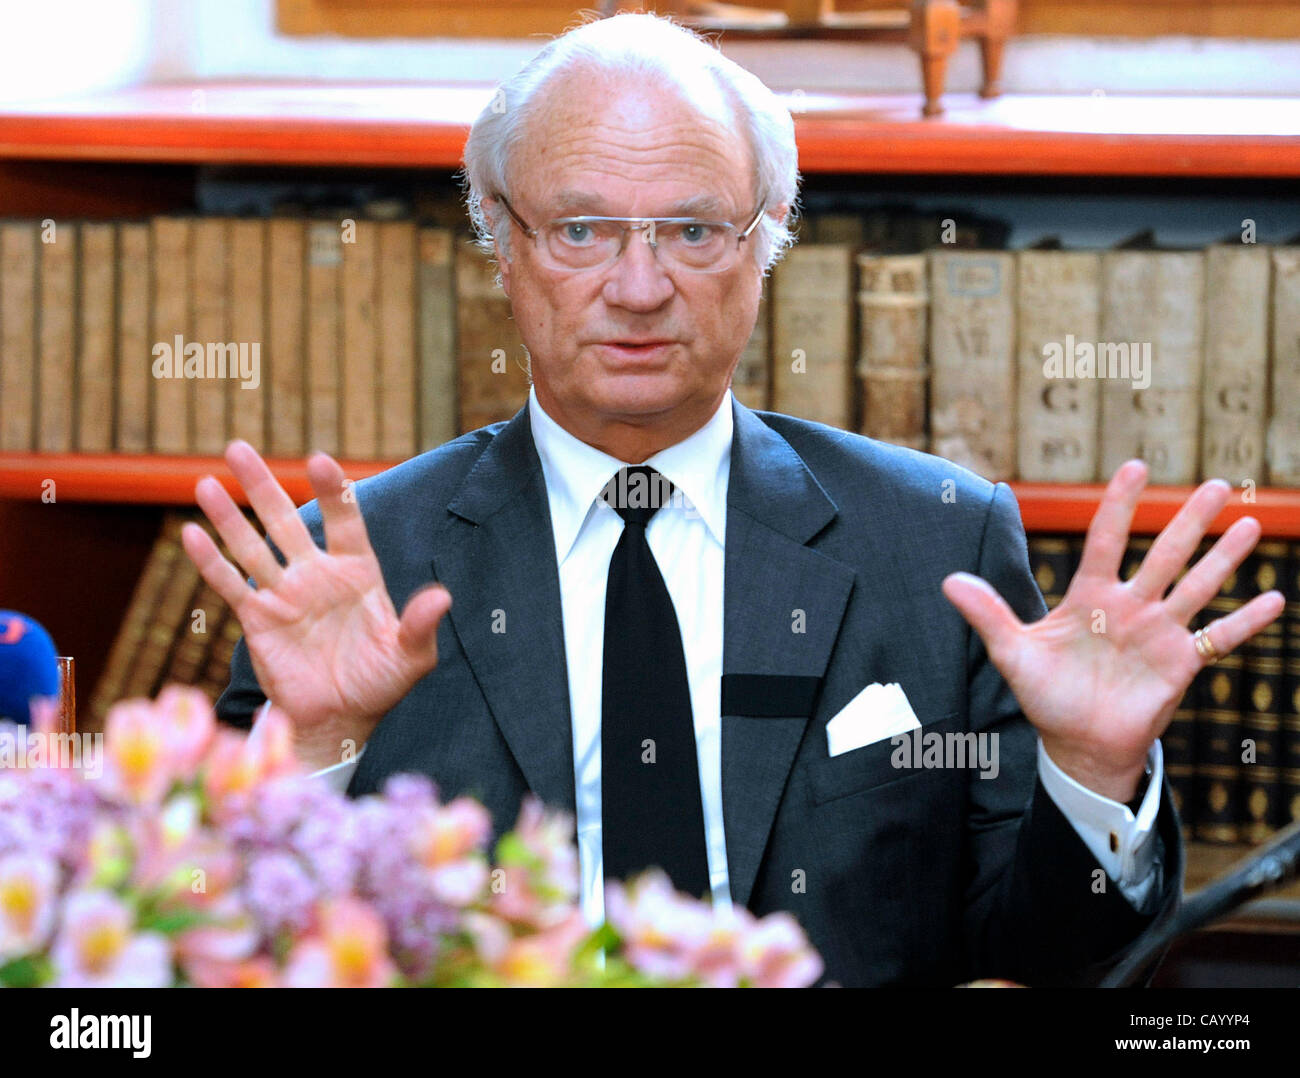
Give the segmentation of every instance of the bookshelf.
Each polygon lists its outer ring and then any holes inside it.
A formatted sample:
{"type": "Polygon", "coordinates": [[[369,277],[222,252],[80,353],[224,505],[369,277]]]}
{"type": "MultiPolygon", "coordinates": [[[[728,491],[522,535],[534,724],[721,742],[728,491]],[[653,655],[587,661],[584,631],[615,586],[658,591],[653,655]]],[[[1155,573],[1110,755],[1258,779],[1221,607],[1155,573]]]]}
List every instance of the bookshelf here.
{"type": "MultiPolygon", "coordinates": [[[[13,106],[0,110],[0,215],[107,219],[191,208],[200,168],[276,166],[325,169],[426,170],[446,176],[457,167],[471,120],[490,99],[492,87],[282,82],[217,82],[142,86],[49,104],[13,106]]],[[[1028,178],[1048,185],[1058,177],[1152,180],[1293,180],[1300,177],[1300,102],[1280,98],[1004,96],[992,102],[953,93],[942,118],[917,119],[916,95],[881,95],[787,94],[796,118],[802,170],[808,177],[871,175],[1028,178]]],[[[82,697],[88,699],[164,506],[191,504],[194,482],[207,473],[234,484],[220,458],[157,456],[3,453],[0,457],[0,605],[29,611],[49,626],[62,652],[77,655],[82,697]],[[56,479],[57,503],[41,501],[41,480],[56,479]]],[[[1101,486],[1013,483],[1028,531],[1083,532],[1097,506],[1101,486]]],[[[1260,518],[1266,538],[1300,539],[1300,490],[1260,490],[1253,504],[1234,502],[1215,525],[1218,532],[1246,512],[1260,518]]],[[[1191,488],[1157,487],[1146,491],[1133,529],[1152,534],[1165,525],[1191,488]]],[[[271,460],[272,469],[299,503],[311,497],[302,460],[271,460]]],[[[1192,847],[1191,872],[1202,879],[1221,852],[1192,847]]],[[[345,461],[347,475],[360,479],[396,461],[345,461]]]]}

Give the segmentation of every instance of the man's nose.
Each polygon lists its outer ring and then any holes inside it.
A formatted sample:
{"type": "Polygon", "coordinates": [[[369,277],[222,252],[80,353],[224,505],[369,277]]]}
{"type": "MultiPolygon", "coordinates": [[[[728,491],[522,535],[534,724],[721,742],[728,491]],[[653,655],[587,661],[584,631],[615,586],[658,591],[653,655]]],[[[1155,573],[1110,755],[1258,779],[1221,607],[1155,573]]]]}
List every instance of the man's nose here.
{"type": "Polygon", "coordinates": [[[605,287],[605,298],[610,304],[638,310],[654,310],[670,299],[675,289],[672,279],[665,271],[653,246],[649,241],[649,228],[629,233],[625,248],[613,267],[605,287]]]}

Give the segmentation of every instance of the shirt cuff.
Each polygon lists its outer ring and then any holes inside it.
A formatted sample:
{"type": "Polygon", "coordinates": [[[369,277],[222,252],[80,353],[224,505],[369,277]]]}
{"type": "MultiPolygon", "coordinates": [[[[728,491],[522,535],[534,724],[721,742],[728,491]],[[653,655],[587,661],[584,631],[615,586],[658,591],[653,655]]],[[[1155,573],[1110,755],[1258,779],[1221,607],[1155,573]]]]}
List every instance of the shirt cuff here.
{"type": "Polygon", "coordinates": [[[1146,792],[1136,814],[1127,806],[1090,790],[1066,774],[1051,759],[1039,739],[1038,745],[1039,775],[1045,789],[1101,866],[1136,910],[1142,910],[1149,899],[1156,880],[1156,823],[1163,784],[1163,752],[1159,739],[1153,743],[1147,758],[1149,779],[1146,792]]]}
{"type": "MultiPolygon", "coordinates": [[[[317,780],[339,793],[346,793],[355,769],[365,750],[364,744],[355,756],[338,764],[310,773],[307,777],[312,780],[317,780]]],[[[254,726],[270,705],[269,699],[256,710],[254,717],[254,726]]]]}
{"type": "Polygon", "coordinates": [[[339,793],[346,793],[353,774],[359,761],[365,750],[364,745],[359,753],[353,758],[312,773],[308,776],[311,780],[320,781],[339,793]]]}

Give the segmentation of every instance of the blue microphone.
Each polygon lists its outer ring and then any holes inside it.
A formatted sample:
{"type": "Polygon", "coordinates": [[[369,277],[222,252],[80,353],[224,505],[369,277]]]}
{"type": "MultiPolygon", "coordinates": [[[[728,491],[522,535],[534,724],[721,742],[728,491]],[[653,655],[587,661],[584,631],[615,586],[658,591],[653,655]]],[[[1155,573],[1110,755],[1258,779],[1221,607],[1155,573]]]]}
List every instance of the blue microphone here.
{"type": "Polygon", "coordinates": [[[59,690],[59,674],[55,646],[48,632],[37,622],[24,614],[0,609],[0,717],[24,725],[30,725],[29,701],[32,696],[57,697],[59,690]]]}

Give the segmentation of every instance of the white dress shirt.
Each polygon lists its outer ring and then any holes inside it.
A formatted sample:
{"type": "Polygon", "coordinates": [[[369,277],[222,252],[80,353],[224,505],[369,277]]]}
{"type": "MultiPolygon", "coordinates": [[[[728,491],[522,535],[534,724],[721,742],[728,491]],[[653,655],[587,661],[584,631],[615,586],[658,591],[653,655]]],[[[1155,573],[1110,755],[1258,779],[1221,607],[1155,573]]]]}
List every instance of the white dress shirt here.
{"type": "MultiPolygon", "coordinates": [[[[532,433],[546,482],[559,576],[571,714],[582,912],[593,927],[604,920],[601,795],[601,712],[605,597],[609,561],[625,524],[598,495],[610,478],[628,464],[650,464],[675,485],[674,498],[651,518],[645,534],[674,606],[682,634],[696,738],[711,890],[715,908],[731,908],[722,804],[720,686],[722,672],[724,549],[733,421],[730,391],[711,419],[690,437],[640,462],[622,462],[577,439],[546,414],[530,390],[529,407],[532,433]]],[[[1090,791],[1059,770],[1039,742],[1037,767],[1046,790],[1120,891],[1139,911],[1155,895],[1154,828],[1163,777],[1161,746],[1156,742],[1148,759],[1150,783],[1136,815],[1126,806],[1090,791]]],[[[340,789],[346,789],[358,758],[317,773],[340,789]]]]}

